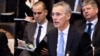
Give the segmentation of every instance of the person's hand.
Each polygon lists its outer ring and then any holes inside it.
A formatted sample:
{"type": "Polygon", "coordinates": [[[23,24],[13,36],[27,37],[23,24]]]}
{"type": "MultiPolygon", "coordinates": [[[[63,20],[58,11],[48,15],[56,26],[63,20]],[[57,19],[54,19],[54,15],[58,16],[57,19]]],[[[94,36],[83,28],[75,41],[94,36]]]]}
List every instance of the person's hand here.
{"type": "Polygon", "coordinates": [[[0,29],[0,33],[1,32],[5,33],[8,39],[11,39],[15,37],[9,32],[3,29],[0,29]]]}
{"type": "Polygon", "coordinates": [[[41,56],[48,56],[48,49],[47,48],[43,48],[41,51],[41,56]]]}
{"type": "Polygon", "coordinates": [[[0,29],[0,33],[1,32],[7,33],[7,31],[3,29],[0,29]]]}
{"type": "Polygon", "coordinates": [[[34,21],[33,17],[26,16],[25,19],[25,21],[31,22],[35,22],[35,19],[34,21]]]}

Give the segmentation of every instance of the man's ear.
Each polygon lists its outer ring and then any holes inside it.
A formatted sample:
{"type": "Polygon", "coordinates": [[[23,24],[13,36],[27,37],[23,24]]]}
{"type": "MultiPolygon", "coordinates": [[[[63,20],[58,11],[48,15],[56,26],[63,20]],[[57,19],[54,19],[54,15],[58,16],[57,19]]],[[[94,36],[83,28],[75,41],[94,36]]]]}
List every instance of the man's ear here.
{"type": "Polygon", "coordinates": [[[69,13],[65,14],[67,15],[67,19],[70,20],[71,16],[71,14],[69,13]]]}
{"type": "Polygon", "coordinates": [[[49,14],[48,13],[47,9],[46,11],[45,9],[45,15],[49,14]]]}

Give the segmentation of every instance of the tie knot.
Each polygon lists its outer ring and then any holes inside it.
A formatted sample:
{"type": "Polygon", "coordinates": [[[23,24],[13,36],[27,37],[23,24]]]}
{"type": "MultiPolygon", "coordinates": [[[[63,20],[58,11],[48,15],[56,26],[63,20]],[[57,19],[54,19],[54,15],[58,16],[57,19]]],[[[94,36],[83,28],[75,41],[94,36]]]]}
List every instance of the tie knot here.
{"type": "Polygon", "coordinates": [[[42,26],[39,26],[39,28],[42,28],[42,26]]]}
{"type": "Polygon", "coordinates": [[[60,35],[63,35],[65,33],[61,32],[60,31],[60,35]]]}
{"type": "Polygon", "coordinates": [[[64,33],[62,32],[60,32],[60,36],[63,37],[64,33]]]}
{"type": "Polygon", "coordinates": [[[93,24],[91,23],[86,24],[89,26],[90,26],[93,24]]]}

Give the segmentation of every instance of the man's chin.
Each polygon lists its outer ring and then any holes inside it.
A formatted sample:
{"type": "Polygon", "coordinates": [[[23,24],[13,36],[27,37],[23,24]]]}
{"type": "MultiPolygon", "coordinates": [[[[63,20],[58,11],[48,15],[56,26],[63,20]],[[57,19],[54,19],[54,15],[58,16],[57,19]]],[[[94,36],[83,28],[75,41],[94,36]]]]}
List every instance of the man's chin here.
{"type": "Polygon", "coordinates": [[[87,19],[92,18],[89,16],[84,17],[87,19]]]}
{"type": "Polygon", "coordinates": [[[55,29],[56,28],[60,27],[58,25],[54,25],[55,29]]]}
{"type": "Polygon", "coordinates": [[[84,19],[89,20],[91,19],[88,17],[84,19]]]}

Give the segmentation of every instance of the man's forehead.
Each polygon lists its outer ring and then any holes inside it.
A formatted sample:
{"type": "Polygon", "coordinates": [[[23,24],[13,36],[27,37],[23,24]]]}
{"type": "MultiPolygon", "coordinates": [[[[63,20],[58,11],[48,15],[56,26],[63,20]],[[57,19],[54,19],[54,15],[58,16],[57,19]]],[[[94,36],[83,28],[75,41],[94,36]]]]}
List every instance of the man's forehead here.
{"type": "Polygon", "coordinates": [[[60,6],[55,6],[57,7],[53,7],[52,11],[64,11],[64,8],[60,6]]]}

